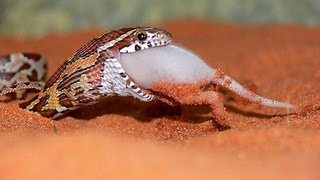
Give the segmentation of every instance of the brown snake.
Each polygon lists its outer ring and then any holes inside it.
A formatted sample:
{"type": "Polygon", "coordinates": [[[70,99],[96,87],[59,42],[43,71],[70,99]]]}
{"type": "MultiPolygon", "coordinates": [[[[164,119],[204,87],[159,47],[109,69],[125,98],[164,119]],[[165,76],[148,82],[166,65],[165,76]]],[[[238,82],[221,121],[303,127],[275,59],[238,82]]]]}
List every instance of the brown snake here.
{"type": "Polygon", "coordinates": [[[41,90],[43,86],[43,81],[46,74],[47,68],[47,64],[45,59],[42,55],[35,53],[14,53],[6,55],[0,56],[0,87],[1,93],[6,94],[15,91],[17,94],[17,98],[20,99],[25,92],[24,88],[25,89],[29,89],[26,87],[31,87],[35,89],[41,90]],[[21,90],[16,91],[14,86],[19,86],[21,90]]]}
{"type": "Polygon", "coordinates": [[[108,96],[118,95],[119,96],[132,96],[146,102],[153,100],[155,98],[153,94],[141,87],[131,80],[119,62],[120,54],[125,53],[131,53],[154,47],[165,46],[171,44],[172,40],[171,34],[161,29],[146,27],[138,27],[134,28],[124,28],[117,30],[112,30],[107,32],[101,36],[93,39],[77,50],[75,54],[65,61],[42,87],[42,83],[46,70],[46,63],[43,57],[37,54],[19,53],[1,57],[0,66],[1,72],[0,76],[1,80],[0,88],[1,86],[0,96],[17,91],[17,97],[21,97],[24,91],[28,89],[35,89],[40,90],[39,94],[29,101],[20,104],[20,107],[32,112],[36,112],[46,117],[55,119],[74,109],[96,103],[108,96]]]}

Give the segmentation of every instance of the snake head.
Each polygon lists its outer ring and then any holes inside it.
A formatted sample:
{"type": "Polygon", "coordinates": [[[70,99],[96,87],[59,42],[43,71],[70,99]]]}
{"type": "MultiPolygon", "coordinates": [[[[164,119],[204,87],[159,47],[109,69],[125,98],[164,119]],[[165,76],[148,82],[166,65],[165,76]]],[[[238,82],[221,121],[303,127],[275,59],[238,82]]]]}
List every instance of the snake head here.
{"type": "Polygon", "coordinates": [[[156,28],[146,27],[138,27],[133,29],[132,29],[129,36],[130,42],[127,46],[120,49],[121,54],[122,53],[130,53],[139,51],[150,48],[163,46],[170,45],[172,42],[172,35],[168,32],[164,30],[156,28]]]}

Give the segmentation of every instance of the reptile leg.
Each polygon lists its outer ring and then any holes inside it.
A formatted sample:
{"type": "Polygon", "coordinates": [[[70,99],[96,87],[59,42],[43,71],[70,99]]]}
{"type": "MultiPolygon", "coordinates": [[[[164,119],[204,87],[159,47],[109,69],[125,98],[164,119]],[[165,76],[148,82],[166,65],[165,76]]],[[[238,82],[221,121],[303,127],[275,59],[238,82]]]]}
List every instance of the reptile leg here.
{"type": "Polygon", "coordinates": [[[214,123],[216,127],[220,130],[224,130],[229,128],[227,121],[229,117],[224,106],[223,101],[219,98],[219,94],[212,89],[205,90],[199,85],[181,84],[177,85],[168,83],[170,84],[161,84],[155,85],[153,90],[160,92],[157,98],[165,102],[169,101],[170,102],[175,102],[180,104],[189,105],[207,105],[211,108],[211,112],[214,118],[214,123]],[[166,101],[162,100],[165,99],[166,101]]]}
{"type": "Polygon", "coordinates": [[[191,93],[186,96],[179,96],[179,98],[175,98],[176,101],[182,104],[193,105],[200,105],[204,104],[209,106],[214,119],[214,123],[216,127],[220,130],[224,130],[229,128],[227,121],[229,119],[229,115],[228,115],[223,103],[223,102],[219,97],[218,93],[214,91],[206,91],[204,92],[199,90],[199,91],[191,93]]]}

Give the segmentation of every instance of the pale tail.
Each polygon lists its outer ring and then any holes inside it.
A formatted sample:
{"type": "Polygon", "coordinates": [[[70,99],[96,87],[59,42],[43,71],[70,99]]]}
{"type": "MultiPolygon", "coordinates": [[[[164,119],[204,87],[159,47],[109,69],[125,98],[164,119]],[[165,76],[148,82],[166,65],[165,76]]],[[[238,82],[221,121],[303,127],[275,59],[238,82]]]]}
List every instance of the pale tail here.
{"type": "Polygon", "coordinates": [[[247,100],[251,102],[257,103],[266,106],[280,108],[284,108],[291,109],[295,108],[295,106],[289,103],[277,101],[275,100],[266,98],[258,95],[251,91],[247,89],[242,85],[230,77],[226,75],[222,75],[216,73],[216,71],[213,80],[214,78],[214,83],[215,83],[224,87],[238,95],[247,100]]]}

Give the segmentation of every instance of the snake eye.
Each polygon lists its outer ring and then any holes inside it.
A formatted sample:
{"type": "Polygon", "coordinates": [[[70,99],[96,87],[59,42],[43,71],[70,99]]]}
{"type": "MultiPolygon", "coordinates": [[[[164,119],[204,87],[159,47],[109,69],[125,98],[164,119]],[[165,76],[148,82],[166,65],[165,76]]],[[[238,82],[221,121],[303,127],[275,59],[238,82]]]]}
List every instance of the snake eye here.
{"type": "Polygon", "coordinates": [[[136,36],[139,41],[143,41],[147,39],[147,35],[146,32],[142,31],[140,32],[138,32],[136,36]]]}

